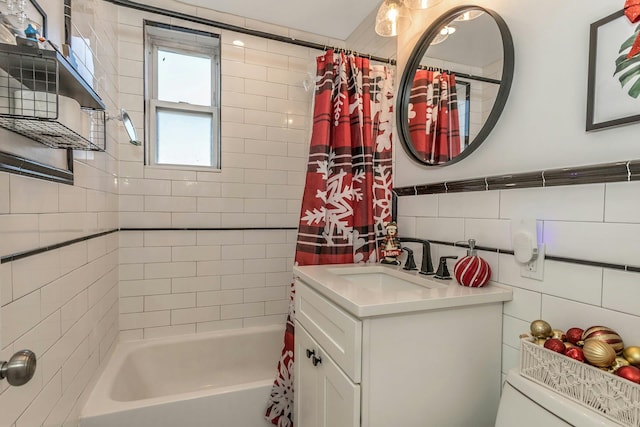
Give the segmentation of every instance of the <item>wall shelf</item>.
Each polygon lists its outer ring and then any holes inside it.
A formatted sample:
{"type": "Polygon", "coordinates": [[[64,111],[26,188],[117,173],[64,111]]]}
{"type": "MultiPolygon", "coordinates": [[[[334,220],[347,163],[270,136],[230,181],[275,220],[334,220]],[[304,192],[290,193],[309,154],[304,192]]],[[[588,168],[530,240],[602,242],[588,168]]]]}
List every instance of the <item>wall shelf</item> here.
{"type": "Polygon", "coordinates": [[[104,151],[106,136],[106,117],[104,103],[93,89],[63,55],[50,44],[52,50],[5,44],[0,44],[0,127],[22,135],[53,148],[104,151]]]}

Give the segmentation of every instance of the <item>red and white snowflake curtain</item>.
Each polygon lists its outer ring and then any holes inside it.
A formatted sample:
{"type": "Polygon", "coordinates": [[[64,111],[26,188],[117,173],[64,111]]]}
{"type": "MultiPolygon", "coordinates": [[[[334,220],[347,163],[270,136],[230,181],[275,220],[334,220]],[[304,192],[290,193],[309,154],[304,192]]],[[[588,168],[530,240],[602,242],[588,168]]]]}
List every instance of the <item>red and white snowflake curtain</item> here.
{"type": "Polygon", "coordinates": [[[429,164],[442,164],[457,156],[461,152],[459,121],[457,102],[455,75],[428,70],[417,70],[411,91],[409,107],[409,128],[413,146],[420,158],[429,164]]]}
{"type": "MultiPolygon", "coordinates": [[[[391,220],[392,160],[392,125],[394,97],[392,72],[383,66],[371,66],[368,59],[330,51],[317,58],[317,68],[314,111],[314,120],[299,227],[295,261],[299,265],[309,265],[372,262],[378,261],[380,245],[385,233],[384,224],[391,220]]],[[[292,410],[293,406],[294,312],[291,302],[288,315],[283,349],[266,416],[274,424],[282,427],[293,426],[292,410]]],[[[295,290],[291,284],[291,301],[295,290]]]]}

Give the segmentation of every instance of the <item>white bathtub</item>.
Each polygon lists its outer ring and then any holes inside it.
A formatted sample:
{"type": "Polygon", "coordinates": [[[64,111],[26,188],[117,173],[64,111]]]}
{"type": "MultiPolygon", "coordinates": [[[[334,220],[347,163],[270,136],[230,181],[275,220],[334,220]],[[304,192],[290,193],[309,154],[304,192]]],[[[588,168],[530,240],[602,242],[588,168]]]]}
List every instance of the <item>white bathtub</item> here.
{"type": "Polygon", "coordinates": [[[282,347],[284,326],[269,326],[199,334],[161,339],[133,341],[119,343],[106,367],[89,396],[80,416],[80,427],[264,427],[271,426],[264,418],[266,404],[276,372],[276,368],[282,347]]]}

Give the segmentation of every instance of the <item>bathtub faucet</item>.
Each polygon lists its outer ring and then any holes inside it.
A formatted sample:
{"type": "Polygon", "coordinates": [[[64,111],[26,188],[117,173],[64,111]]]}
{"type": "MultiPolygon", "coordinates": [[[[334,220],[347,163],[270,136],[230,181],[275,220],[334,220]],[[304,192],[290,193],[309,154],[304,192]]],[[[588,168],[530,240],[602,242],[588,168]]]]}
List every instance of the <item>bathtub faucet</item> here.
{"type": "Polygon", "coordinates": [[[435,274],[431,256],[430,246],[430,242],[428,240],[408,237],[403,237],[399,238],[400,242],[414,243],[418,243],[422,244],[422,256],[421,265],[419,273],[426,275],[431,275],[435,274]]]}

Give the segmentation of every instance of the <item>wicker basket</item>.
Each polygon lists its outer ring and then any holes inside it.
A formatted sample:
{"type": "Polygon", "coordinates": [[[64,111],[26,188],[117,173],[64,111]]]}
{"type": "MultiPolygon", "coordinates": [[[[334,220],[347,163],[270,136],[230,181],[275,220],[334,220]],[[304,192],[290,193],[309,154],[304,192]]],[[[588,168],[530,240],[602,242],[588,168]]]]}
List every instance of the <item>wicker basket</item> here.
{"type": "Polygon", "coordinates": [[[600,413],[610,419],[628,427],[640,427],[640,387],[632,382],[587,364],[554,352],[536,344],[527,339],[521,339],[520,374],[583,405],[600,413]]]}

